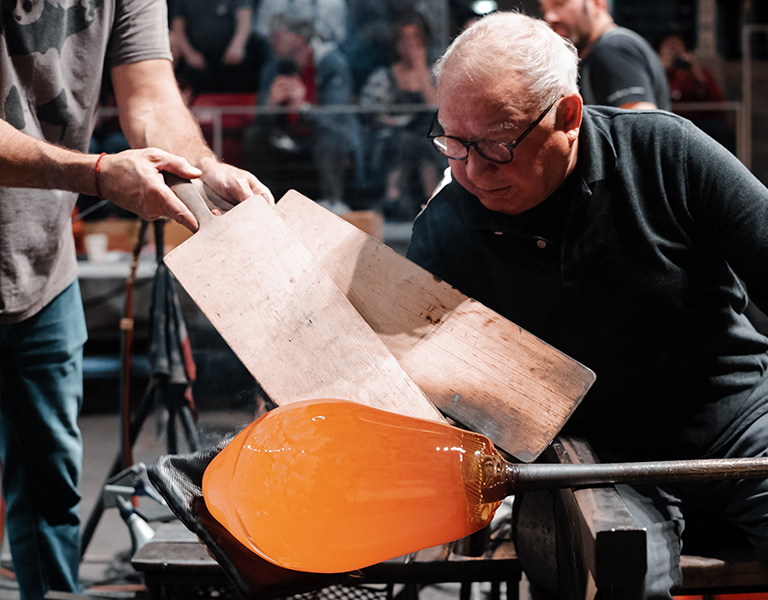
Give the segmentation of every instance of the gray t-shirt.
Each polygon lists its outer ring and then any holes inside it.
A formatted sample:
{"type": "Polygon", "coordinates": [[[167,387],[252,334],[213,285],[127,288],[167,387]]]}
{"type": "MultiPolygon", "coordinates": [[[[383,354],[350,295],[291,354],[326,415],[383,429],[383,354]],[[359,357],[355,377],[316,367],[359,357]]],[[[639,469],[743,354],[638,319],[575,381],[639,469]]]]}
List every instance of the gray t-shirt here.
{"type": "MultiPolygon", "coordinates": [[[[76,150],[87,151],[95,122],[104,68],[155,58],[170,59],[166,2],[162,0],[43,0],[32,3],[31,11],[26,3],[4,3],[0,19],[0,117],[25,134],[76,150]]],[[[76,279],[77,267],[70,218],[78,195],[71,192],[0,187],[0,323],[18,322],[35,314],[76,279]]]]}

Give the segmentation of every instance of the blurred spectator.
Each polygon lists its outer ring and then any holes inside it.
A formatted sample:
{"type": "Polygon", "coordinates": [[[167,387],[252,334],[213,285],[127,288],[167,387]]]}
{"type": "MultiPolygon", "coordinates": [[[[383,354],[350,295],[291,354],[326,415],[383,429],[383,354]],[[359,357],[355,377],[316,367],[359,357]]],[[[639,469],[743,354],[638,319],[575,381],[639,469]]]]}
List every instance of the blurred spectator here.
{"type": "Polygon", "coordinates": [[[252,33],[252,0],[174,0],[171,6],[171,46],[177,65],[177,76],[179,80],[189,82],[196,93],[211,92],[251,92],[256,90],[260,68],[266,58],[267,46],[265,41],[252,33]]]}
{"type": "MultiPolygon", "coordinates": [[[[684,36],[679,31],[670,31],[663,35],[658,46],[658,53],[668,79],[673,103],[722,102],[724,98],[720,86],[711,71],[699,63],[695,55],[690,49],[684,36]]],[[[735,148],[735,134],[727,122],[725,113],[718,110],[675,110],[676,113],[689,119],[707,133],[733,152],[735,148]]]]}
{"type": "Polygon", "coordinates": [[[359,92],[369,76],[376,68],[389,65],[397,59],[392,39],[392,24],[400,13],[411,11],[416,11],[423,15],[431,28],[431,44],[427,48],[428,63],[443,52],[445,40],[441,40],[443,29],[447,24],[442,21],[444,7],[447,12],[447,7],[439,0],[347,0],[349,15],[349,33],[343,49],[349,60],[355,83],[355,91],[359,92]]]}
{"type": "Polygon", "coordinates": [[[538,0],[544,19],[554,31],[571,41],[577,49],[579,58],[579,88],[585,104],[596,104],[628,109],[670,109],[670,95],[666,78],[658,57],[651,45],[636,32],[616,25],[609,9],[609,0],[538,0]]]}
{"type": "Polygon", "coordinates": [[[351,98],[352,84],[350,71],[344,54],[337,48],[325,46],[319,51],[309,45],[315,30],[310,22],[291,15],[278,15],[273,20],[271,37],[273,57],[263,66],[259,89],[259,104],[270,107],[284,107],[291,110],[286,113],[258,116],[253,126],[245,131],[243,143],[250,170],[260,174],[278,199],[289,189],[294,188],[314,199],[332,203],[351,202],[361,181],[362,157],[359,123],[355,114],[348,112],[312,112],[311,105],[349,105],[351,98]]]}
{"type": "MultiPolygon", "coordinates": [[[[437,184],[440,174],[448,163],[433,147],[426,135],[432,118],[432,110],[421,112],[374,113],[368,181],[385,180],[376,187],[384,188],[384,211],[387,216],[410,219],[414,217],[437,184]]],[[[436,105],[436,90],[427,59],[427,50],[430,40],[428,24],[422,15],[416,11],[407,11],[398,16],[393,25],[393,42],[397,59],[391,66],[377,68],[368,78],[361,92],[361,104],[365,106],[393,104],[419,104],[436,105]]]]}
{"type": "Polygon", "coordinates": [[[683,35],[677,31],[667,32],[661,39],[658,48],[658,53],[666,72],[670,87],[672,101],[677,102],[719,102],[724,99],[719,85],[711,71],[699,64],[695,56],[688,46],[683,35]]]}
{"type": "Polygon", "coordinates": [[[272,24],[275,17],[288,14],[292,19],[312,23],[313,30],[311,44],[318,42],[331,43],[338,45],[346,39],[348,32],[348,13],[346,0],[259,0],[255,23],[255,29],[258,34],[265,39],[269,39],[272,32],[272,24]]]}
{"type": "Polygon", "coordinates": [[[348,58],[353,77],[355,92],[359,92],[369,75],[375,68],[390,64],[393,59],[391,37],[391,10],[389,4],[386,0],[348,0],[350,19],[349,35],[342,47],[348,58]]]}

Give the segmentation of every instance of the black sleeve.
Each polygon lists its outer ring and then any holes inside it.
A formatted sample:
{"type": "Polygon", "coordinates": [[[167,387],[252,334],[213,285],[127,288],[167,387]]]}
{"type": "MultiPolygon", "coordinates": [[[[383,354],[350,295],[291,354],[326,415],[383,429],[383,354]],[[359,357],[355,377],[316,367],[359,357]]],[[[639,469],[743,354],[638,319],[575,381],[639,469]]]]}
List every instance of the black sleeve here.
{"type": "Polygon", "coordinates": [[[685,177],[692,198],[696,199],[695,205],[690,208],[711,247],[728,262],[729,266],[747,287],[750,297],[763,312],[768,311],[768,189],[732,153],[713,141],[696,127],[690,125],[685,177]]]}
{"type": "Polygon", "coordinates": [[[606,40],[588,56],[582,66],[581,74],[586,103],[618,107],[630,102],[649,102],[657,105],[653,82],[653,74],[647,59],[639,48],[624,41],[606,40]]]}

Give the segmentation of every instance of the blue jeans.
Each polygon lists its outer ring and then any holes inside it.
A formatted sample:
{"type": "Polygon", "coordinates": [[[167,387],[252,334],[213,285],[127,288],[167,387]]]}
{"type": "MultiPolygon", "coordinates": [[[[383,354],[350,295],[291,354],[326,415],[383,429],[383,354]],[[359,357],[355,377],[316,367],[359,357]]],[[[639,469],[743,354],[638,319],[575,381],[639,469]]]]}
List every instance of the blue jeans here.
{"type": "Polygon", "coordinates": [[[41,600],[49,589],[79,592],[80,528],[78,509],[80,498],[78,488],[82,465],[82,438],[77,423],[83,397],[82,354],[87,334],[79,286],[76,281],[38,313],[23,322],[0,326],[0,459],[2,463],[2,488],[6,501],[6,527],[16,576],[23,600],[41,600]]]}

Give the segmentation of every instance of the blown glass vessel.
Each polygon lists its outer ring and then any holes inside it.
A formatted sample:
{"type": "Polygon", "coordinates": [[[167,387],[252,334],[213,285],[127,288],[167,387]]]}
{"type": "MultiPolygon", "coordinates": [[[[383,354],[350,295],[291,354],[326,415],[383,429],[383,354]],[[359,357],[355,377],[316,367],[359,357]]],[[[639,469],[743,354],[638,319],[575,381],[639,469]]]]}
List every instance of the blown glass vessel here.
{"type": "Polygon", "coordinates": [[[342,400],[325,399],[292,403],[270,411],[239,433],[205,470],[203,481],[204,500],[213,517],[244,545],[263,558],[285,568],[318,573],[346,572],[463,537],[487,525],[507,492],[503,484],[504,462],[487,437],[444,424],[405,416],[342,400]]]}

